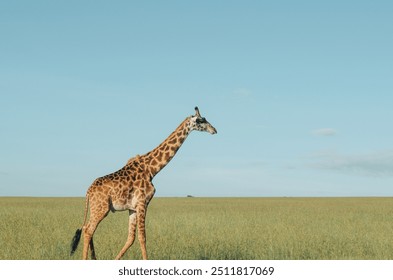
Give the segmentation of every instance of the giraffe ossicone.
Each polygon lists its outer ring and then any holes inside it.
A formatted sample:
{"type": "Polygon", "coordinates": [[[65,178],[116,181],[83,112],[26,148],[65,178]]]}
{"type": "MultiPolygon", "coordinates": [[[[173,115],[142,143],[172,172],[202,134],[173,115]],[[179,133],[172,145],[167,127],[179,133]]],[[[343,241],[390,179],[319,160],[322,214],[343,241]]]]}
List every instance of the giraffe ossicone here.
{"type": "Polygon", "coordinates": [[[115,259],[120,259],[134,242],[137,229],[143,259],[147,259],[145,225],[146,213],[149,203],[153,197],[155,192],[155,188],[152,182],[153,177],[164,168],[175,155],[188,136],[193,130],[209,132],[211,134],[216,134],[217,130],[200,114],[198,107],[195,107],[195,114],[186,118],[161,144],[151,151],[143,155],[138,155],[130,159],[125,166],[115,172],[102,177],[97,178],[87,190],[84,215],[84,221],[82,227],[76,231],[71,243],[71,255],[75,252],[83,233],[83,246],[82,259],[87,259],[90,248],[92,259],[96,259],[95,251],[93,241],[93,236],[96,229],[100,222],[111,212],[129,210],[129,225],[127,241],[115,259]],[[90,212],[89,220],[87,221],[88,212],[90,212]]]}

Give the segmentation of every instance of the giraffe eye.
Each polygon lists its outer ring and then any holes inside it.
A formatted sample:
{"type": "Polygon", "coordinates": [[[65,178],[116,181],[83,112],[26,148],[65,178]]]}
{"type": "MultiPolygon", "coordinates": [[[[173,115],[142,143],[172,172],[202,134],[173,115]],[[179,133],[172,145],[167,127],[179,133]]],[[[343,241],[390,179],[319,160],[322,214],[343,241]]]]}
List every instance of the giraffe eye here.
{"type": "Polygon", "coordinates": [[[205,123],[207,122],[205,118],[199,118],[197,119],[196,120],[197,125],[198,124],[205,123]]]}

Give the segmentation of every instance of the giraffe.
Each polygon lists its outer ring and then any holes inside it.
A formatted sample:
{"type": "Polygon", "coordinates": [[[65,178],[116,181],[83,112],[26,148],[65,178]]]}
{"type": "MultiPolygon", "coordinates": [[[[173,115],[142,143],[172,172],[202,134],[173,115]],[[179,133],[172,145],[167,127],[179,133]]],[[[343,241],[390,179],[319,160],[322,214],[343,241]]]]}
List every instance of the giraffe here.
{"type": "Polygon", "coordinates": [[[105,176],[97,178],[87,190],[84,213],[84,221],[82,227],[76,231],[71,244],[71,256],[75,251],[83,233],[83,246],[82,259],[87,259],[89,248],[91,253],[91,259],[96,259],[93,241],[93,235],[100,222],[111,212],[129,210],[129,215],[128,236],[125,244],[115,259],[120,259],[131,246],[135,240],[136,230],[138,227],[138,237],[141,249],[143,260],[147,259],[146,243],[145,222],[147,208],[156,191],[152,181],[156,174],[162,170],[175,155],[190,133],[194,130],[207,132],[211,134],[216,134],[217,130],[203,117],[200,114],[198,107],[195,107],[195,115],[187,117],[169,137],[164,140],[161,144],[151,151],[143,155],[137,155],[129,160],[124,167],[115,172],[105,176]],[[90,215],[87,223],[87,214],[90,209],[90,215]]]}

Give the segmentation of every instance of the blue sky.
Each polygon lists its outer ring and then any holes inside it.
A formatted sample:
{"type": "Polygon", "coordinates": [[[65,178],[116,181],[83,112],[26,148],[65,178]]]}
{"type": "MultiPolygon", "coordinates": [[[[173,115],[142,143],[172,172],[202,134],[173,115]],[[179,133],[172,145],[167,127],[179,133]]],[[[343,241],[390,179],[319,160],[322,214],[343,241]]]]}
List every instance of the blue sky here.
{"type": "Polygon", "coordinates": [[[159,196],[393,196],[393,131],[390,124],[393,119],[393,2],[389,1],[3,1],[0,5],[0,105],[0,196],[83,196],[94,179],[120,169],[133,155],[147,153],[164,140],[198,105],[201,112],[218,130],[217,136],[193,131],[173,161],[153,179],[159,196]]]}

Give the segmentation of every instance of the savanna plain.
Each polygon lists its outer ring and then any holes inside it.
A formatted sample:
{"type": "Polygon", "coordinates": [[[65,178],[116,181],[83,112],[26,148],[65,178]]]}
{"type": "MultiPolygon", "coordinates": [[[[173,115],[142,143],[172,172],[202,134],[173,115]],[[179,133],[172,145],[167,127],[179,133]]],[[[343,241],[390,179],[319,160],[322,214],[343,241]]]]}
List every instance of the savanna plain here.
{"type": "MultiPolygon", "coordinates": [[[[294,260],[367,259],[393,259],[393,198],[384,198],[153,198],[147,213],[147,246],[149,258],[169,260],[178,259],[194,260],[217,259],[232,260],[245,259],[294,260]]],[[[84,210],[84,198],[48,198],[2,197],[0,201],[0,260],[57,260],[81,258],[81,244],[73,256],[70,256],[70,243],[76,229],[82,227],[84,210]]],[[[98,259],[114,259],[126,241],[128,222],[128,211],[109,214],[99,226],[94,236],[95,247],[98,259]]],[[[134,244],[122,259],[142,259],[137,238],[134,244]]]]}

